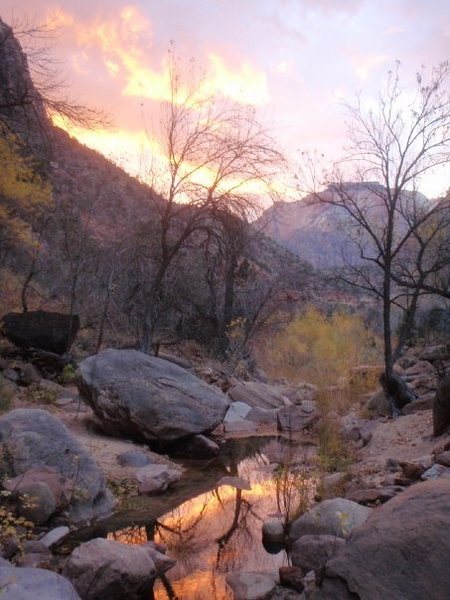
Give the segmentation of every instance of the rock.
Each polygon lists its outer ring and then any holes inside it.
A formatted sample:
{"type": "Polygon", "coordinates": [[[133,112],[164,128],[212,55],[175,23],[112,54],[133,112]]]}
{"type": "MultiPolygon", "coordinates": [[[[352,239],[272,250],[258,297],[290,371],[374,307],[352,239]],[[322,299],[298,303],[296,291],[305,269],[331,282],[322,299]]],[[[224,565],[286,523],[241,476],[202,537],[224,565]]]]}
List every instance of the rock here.
{"type": "Polygon", "coordinates": [[[277,424],[277,410],[273,409],[264,409],[256,407],[251,409],[246,418],[246,420],[250,421],[256,424],[267,425],[273,425],[275,428],[277,424]]]}
{"type": "Polygon", "coordinates": [[[292,404],[290,400],[275,388],[266,384],[258,382],[240,382],[231,388],[228,393],[233,402],[242,402],[254,408],[271,409],[287,406],[292,404]]]}
{"type": "Polygon", "coordinates": [[[139,600],[148,594],[157,572],[149,551],[145,546],[125,544],[102,538],[97,538],[82,544],[72,552],[64,567],[63,573],[72,583],[83,600],[96,600],[100,599],[117,600],[139,600]]]}
{"type": "Polygon", "coordinates": [[[350,600],[355,597],[367,600],[393,599],[412,600],[431,598],[450,598],[450,579],[448,575],[448,557],[450,553],[450,513],[449,508],[450,480],[437,480],[416,484],[374,511],[366,523],[354,531],[349,541],[341,547],[327,565],[319,599],[328,600],[350,600]]]}
{"type": "Polygon", "coordinates": [[[158,576],[164,573],[176,565],[176,560],[172,559],[162,552],[155,547],[154,542],[149,542],[144,545],[153,561],[158,576]]]}
{"type": "Polygon", "coordinates": [[[5,488],[9,491],[21,494],[24,487],[36,484],[45,484],[51,492],[54,498],[56,504],[56,508],[60,508],[66,506],[70,501],[75,491],[75,485],[74,481],[63,476],[55,468],[44,466],[40,467],[34,468],[28,470],[24,473],[6,481],[5,488]]]}
{"type": "Polygon", "coordinates": [[[450,478],[450,468],[439,464],[435,464],[425,471],[421,476],[422,480],[436,479],[443,478],[450,478]]]}
{"type": "Polygon", "coordinates": [[[214,457],[219,453],[219,445],[214,441],[206,436],[200,434],[187,439],[186,441],[181,442],[180,447],[177,451],[177,455],[189,458],[197,458],[202,459],[214,457]]]}
{"type": "Polygon", "coordinates": [[[421,359],[429,362],[433,363],[437,361],[444,361],[450,359],[450,344],[442,344],[440,345],[436,345],[425,348],[421,355],[421,359]]]}
{"type": "Polygon", "coordinates": [[[432,409],[433,405],[434,398],[434,394],[428,394],[423,397],[413,401],[408,404],[402,409],[402,413],[406,415],[425,410],[429,410],[432,409]]]}
{"type": "Polygon", "coordinates": [[[7,600],[35,600],[39,598],[43,600],[81,600],[71,583],[61,576],[51,571],[37,568],[16,568],[11,565],[8,567],[0,567],[0,587],[2,599],[7,600]]]}
{"type": "Polygon", "coordinates": [[[14,383],[18,383],[19,379],[19,374],[15,370],[11,368],[8,368],[4,370],[2,374],[4,378],[14,383]]]}
{"type": "Polygon", "coordinates": [[[444,433],[450,429],[450,376],[448,376],[442,380],[438,386],[433,403],[433,432],[434,436],[438,436],[444,433]]]}
{"type": "Polygon", "coordinates": [[[315,401],[317,397],[318,393],[317,387],[309,383],[303,382],[293,386],[288,387],[284,386],[280,390],[284,396],[288,398],[291,402],[298,405],[305,401],[315,401]]]}
{"type": "Polygon", "coordinates": [[[25,386],[28,386],[33,384],[37,384],[41,381],[41,376],[37,368],[33,364],[29,363],[24,363],[20,370],[19,377],[19,383],[25,386]]]}
{"type": "Polygon", "coordinates": [[[45,483],[39,482],[24,484],[17,486],[15,492],[20,495],[20,515],[29,520],[38,526],[45,524],[55,512],[57,507],[55,498],[49,487],[45,483]]]}
{"type": "Polygon", "coordinates": [[[226,575],[226,582],[233,592],[234,600],[264,600],[270,596],[276,587],[278,580],[277,575],[272,573],[250,572],[235,572],[226,575]]]}
{"type": "Polygon", "coordinates": [[[304,572],[308,572],[312,570],[316,571],[322,568],[335,553],[341,545],[346,543],[343,538],[332,535],[304,535],[293,544],[291,554],[292,564],[304,570],[304,572]]]}
{"type": "Polygon", "coordinates": [[[212,431],[223,419],[229,404],[226,395],[175,364],[134,350],[117,350],[109,349],[83,360],[79,368],[79,384],[80,390],[99,418],[103,429],[109,433],[136,436],[152,442],[173,442],[193,435],[212,431]]]}
{"type": "Polygon", "coordinates": [[[324,495],[329,497],[333,492],[335,496],[336,495],[340,495],[335,493],[337,489],[341,488],[345,484],[349,477],[348,474],[341,472],[337,472],[328,475],[323,478],[321,484],[321,489],[324,495]]]}
{"type": "Polygon", "coordinates": [[[151,463],[149,456],[144,453],[139,451],[126,451],[117,456],[117,460],[120,465],[124,467],[143,467],[151,463]]]}
{"type": "Polygon", "coordinates": [[[384,391],[382,390],[372,394],[367,401],[365,406],[366,410],[374,416],[391,416],[391,407],[390,402],[384,391]]]}
{"type": "Polygon", "coordinates": [[[243,402],[233,402],[228,409],[225,415],[224,419],[224,423],[226,424],[245,419],[248,414],[251,410],[251,406],[243,402]]]}
{"type": "Polygon", "coordinates": [[[435,460],[435,462],[446,467],[450,467],[450,451],[447,450],[436,455],[435,460]]]}
{"type": "Polygon", "coordinates": [[[316,403],[313,401],[305,401],[299,406],[291,406],[280,409],[277,414],[277,426],[279,431],[301,431],[319,420],[319,416],[316,403]]]}
{"type": "MultiPolygon", "coordinates": [[[[31,469],[50,467],[65,478],[72,481],[75,490],[61,516],[79,524],[110,515],[114,505],[114,499],[106,486],[106,478],[95,462],[72,436],[65,426],[49,413],[39,409],[16,409],[0,417],[0,449],[4,456],[8,456],[7,468],[10,476],[22,475],[31,469]]],[[[52,489],[47,480],[47,485],[52,489]]]]}
{"type": "Polygon", "coordinates": [[[140,494],[155,494],[164,492],[171,484],[177,482],[181,477],[181,471],[162,464],[151,464],[139,469],[136,473],[136,478],[138,482],[138,489],[140,494]]]}
{"type": "Polygon", "coordinates": [[[243,402],[237,401],[232,404],[227,411],[224,420],[224,427],[226,432],[240,432],[238,431],[249,432],[256,431],[258,425],[267,424],[275,426],[277,422],[277,411],[274,409],[265,409],[251,406],[243,402]]]}
{"type": "Polygon", "coordinates": [[[346,494],[346,498],[350,500],[366,506],[368,505],[381,504],[386,502],[399,493],[403,491],[403,487],[396,485],[389,485],[381,488],[363,488],[355,490],[351,490],[346,494]]]}
{"type": "Polygon", "coordinates": [[[303,570],[299,567],[294,565],[295,566],[284,566],[279,568],[279,574],[280,584],[286,587],[291,588],[296,591],[301,593],[304,589],[304,585],[303,580],[304,574],[303,570]]]}
{"type": "Polygon", "coordinates": [[[10,341],[20,348],[36,348],[58,354],[63,354],[68,351],[75,338],[79,328],[80,323],[77,314],[72,316],[64,314],[41,311],[30,311],[26,313],[9,313],[4,316],[2,320],[2,332],[10,341]]]}
{"type": "Polygon", "coordinates": [[[421,465],[417,463],[408,461],[404,461],[400,463],[400,465],[402,470],[403,476],[410,480],[415,481],[419,480],[426,469],[421,465]]]}
{"type": "Polygon", "coordinates": [[[47,532],[44,536],[39,539],[39,542],[43,544],[45,547],[50,548],[56,545],[64,539],[69,535],[70,531],[69,527],[65,526],[59,526],[47,532]]]}
{"type": "Polygon", "coordinates": [[[282,522],[278,520],[272,519],[264,522],[262,528],[262,532],[263,542],[271,544],[283,544],[285,537],[285,530],[282,522]]]}
{"type": "Polygon", "coordinates": [[[301,593],[287,587],[277,586],[274,591],[272,595],[270,596],[270,600],[307,600],[305,593],[301,593]]]}
{"type": "Polygon", "coordinates": [[[45,551],[39,552],[28,552],[21,554],[15,559],[16,564],[21,567],[42,568],[46,568],[50,569],[52,561],[52,556],[51,552],[46,548],[45,551]]]}
{"type": "Polygon", "coordinates": [[[38,553],[44,554],[51,555],[48,549],[48,547],[39,540],[25,540],[22,545],[24,555],[25,554],[40,554],[38,553]]]}
{"type": "Polygon", "coordinates": [[[333,498],[335,499],[325,500],[312,508],[292,523],[289,534],[289,539],[293,541],[298,539],[304,535],[331,535],[344,538],[348,537],[353,530],[365,522],[373,510],[343,498],[333,498]]]}

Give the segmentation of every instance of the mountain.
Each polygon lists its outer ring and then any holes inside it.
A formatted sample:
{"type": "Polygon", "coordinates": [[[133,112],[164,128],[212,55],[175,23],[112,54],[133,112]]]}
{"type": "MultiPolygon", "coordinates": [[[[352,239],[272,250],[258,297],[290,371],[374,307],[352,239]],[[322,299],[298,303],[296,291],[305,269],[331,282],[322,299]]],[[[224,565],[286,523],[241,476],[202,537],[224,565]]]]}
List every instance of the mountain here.
{"type": "MultiPolygon", "coordinates": [[[[344,208],[331,204],[317,202],[312,194],[298,201],[277,203],[268,209],[263,217],[266,223],[265,233],[277,242],[318,269],[332,269],[341,267],[344,263],[343,256],[352,262],[359,261],[358,250],[351,240],[349,235],[354,224],[344,208]]],[[[351,197],[370,218],[371,222],[382,224],[386,213],[382,197],[386,188],[376,182],[349,182],[342,185],[339,190],[334,186],[330,186],[319,194],[326,201],[339,201],[339,194],[351,197]]],[[[404,201],[414,200],[424,204],[427,200],[421,193],[405,192],[404,201]]],[[[399,219],[400,230],[402,228],[401,219],[399,219]]]]}

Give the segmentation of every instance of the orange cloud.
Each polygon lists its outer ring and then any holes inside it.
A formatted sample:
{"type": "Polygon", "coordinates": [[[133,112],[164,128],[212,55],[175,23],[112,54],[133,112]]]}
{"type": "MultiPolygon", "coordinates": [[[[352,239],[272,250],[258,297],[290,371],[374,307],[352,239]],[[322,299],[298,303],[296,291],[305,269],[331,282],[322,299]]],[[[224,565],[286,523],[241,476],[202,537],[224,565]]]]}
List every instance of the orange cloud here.
{"type": "MultiPolygon", "coordinates": [[[[59,26],[69,28],[74,32],[76,43],[84,49],[96,48],[101,51],[104,64],[110,76],[122,83],[121,95],[152,99],[156,101],[166,101],[171,99],[170,75],[170,66],[167,59],[163,58],[157,67],[151,65],[149,58],[153,49],[152,23],[136,6],[127,6],[120,11],[118,15],[103,21],[96,21],[87,24],[76,20],[73,16],[59,8],[50,12],[49,21],[59,26]]],[[[247,61],[243,61],[236,68],[228,66],[224,59],[215,52],[210,52],[207,57],[207,67],[205,77],[201,79],[196,95],[197,99],[220,95],[246,105],[263,105],[270,101],[270,97],[265,73],[253,66],[247,61]]],[[[184,101],[185,96],[181,92],[179,101],[184,101]]]]}

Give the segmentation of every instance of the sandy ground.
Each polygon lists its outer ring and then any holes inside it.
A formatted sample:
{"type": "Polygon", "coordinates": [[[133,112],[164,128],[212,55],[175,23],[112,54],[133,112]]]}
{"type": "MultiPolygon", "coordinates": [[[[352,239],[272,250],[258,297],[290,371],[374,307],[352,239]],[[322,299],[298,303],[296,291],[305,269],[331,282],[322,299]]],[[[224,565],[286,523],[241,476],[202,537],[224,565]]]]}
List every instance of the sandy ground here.
{"type": "Polygon", "coordinates": [[[382,485],[387,474],[386,463],[388,459],[394,459],[398,461],[413,462],[431,466],[433,452],[450,440],[450,435],[446,434],[436,438],[432,436],[432,410],[426,410],[392,419],[386,419],[379,422],[368,445],[359,451],[356,463],[349,469],[353,478],[359,477],[376,486],[382,485]]]}
{"type": "Polygon", "coordinates": [[[117,456],[124,452],[137,451],[147,454],[151,463],[174,465],[169,458],[151,451],[145,444],[136,443],[130,440],[117,438],[105,435],[96,427],[94,412],[79,397],[75,387],[67,387],[67,397],[61,396],[57,403],[61,403],[67,400],[67,404],[32,404],[22,397],[16,398],[13,408],[40,408],[46,410],[62,421],[80,443],[98,464],[109,479],[118,480],[126,478],[133,478],[136,468],[122,467],[117,460],[117,456]]]}

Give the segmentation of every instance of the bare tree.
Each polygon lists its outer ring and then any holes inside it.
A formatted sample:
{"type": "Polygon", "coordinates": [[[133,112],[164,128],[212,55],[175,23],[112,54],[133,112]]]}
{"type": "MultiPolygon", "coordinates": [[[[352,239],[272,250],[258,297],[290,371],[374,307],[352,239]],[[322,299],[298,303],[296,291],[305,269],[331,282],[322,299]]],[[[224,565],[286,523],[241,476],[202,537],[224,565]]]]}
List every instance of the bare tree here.
{"type": "Polygon", "coordinates": [[[34,24],[26,20],[14,22],[12,27],[3,22],[0,17],[0,122],[22,138],[36,154],[48,153],[51,146],[50,117],[57,115],[66,123],[75,124],[88,128],[108,125],[109,121],[104,112],[87,106],[69,97],[66,91],[66,85],[60,74],[60,65],[52,56],[50,41],[58,34],[51,24],[34,24]]]}
{"type": "MultiPolygon", "coordinates": [[[[325,193],[313,189],[312,200],[339,207],[352,228],[352,238],[357,250],[358,260],[347,261],[348,282],[378,297],[383,305],[384,354],[385,380],[389,388],[394,379],[393,368],[394,356],[392,326],[392,309],[399,301],[395,280],[424,289],[427,277],[413,280],[398,274],[400,265],[405,264],[405,254],[415,249],[417,262],[420,258],[422,233],[430,226],[432,239],[437,235],[442,223],[448,220],[448,203],[430,202],[418,191],[422,175],[450,162],[450,102],[447,87],[450,71],[449,62],[434,67],[427,78],[424,68],[417,76],[414,94],[403,91],[400,84],[399,65],[389,75],[386,87],[380,94],[377,106],[367,110],[360,97],[354,106],[346,105],[350,118],[348,127],[349,145],[345,158],[325,177],[328,188],[325,193]],[[349,186],[345,180],[354,182],[349,186]]],[[[304,173],[314,174],[314,166],[310,163],[305,165],[304,173]]]]}
{"type": "Polygon", "coordinates": [[[253,109],[246,109],[236,104],[230,106],[212,98],[206,98],[200,94],[201,86],[189,77],[190,73],[184,77],[176,58],[170,57],[170,101],[163,105],[161,119],[161,135],[164,145],[165,171],[153,177],[154,186],[163,198],[158,209],[158,253],[153,263],[154,273],[148,294],[143,322],[142,349],[148,351],[155,328],[158,311],[158,302],[168,269],[177,254],[194,235],[198,237],[210,230],[216,217],[226,211],[246,221],[258,212],[264,187],[268,191],[271,178],[280,167],[282,158],[268,132],[258,121],[253,109]],[[251,186],[258,186],[257,191],[253,190],[251,186]]]}

